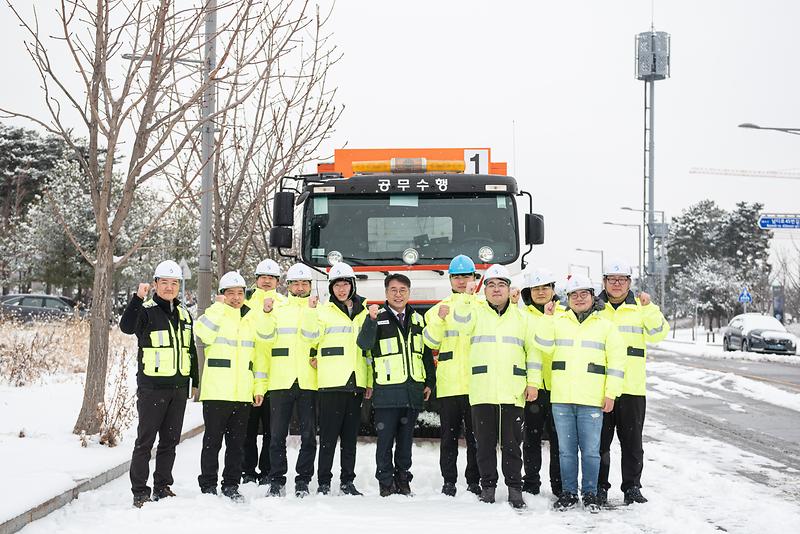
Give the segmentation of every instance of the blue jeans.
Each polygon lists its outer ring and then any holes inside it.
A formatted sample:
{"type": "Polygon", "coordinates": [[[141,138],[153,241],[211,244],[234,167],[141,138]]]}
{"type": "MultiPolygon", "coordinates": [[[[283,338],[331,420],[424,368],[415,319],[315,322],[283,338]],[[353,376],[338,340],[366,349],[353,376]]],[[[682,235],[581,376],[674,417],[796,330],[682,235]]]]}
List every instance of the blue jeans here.
{"type": "Polygon", "coordinates": [[[552,411],[558,437],[559,457],[563,491],[574,494],[578,493],[577,479],[578,475],[578,451],[580,447],[581,459],[581,470],[582,474],[581,487],[583,493],[597,493],[597,482],[600,465],[600,455],[599,451],[603,420],[602,410],[598,407],[570,404],[553,403],[552,411]]]}

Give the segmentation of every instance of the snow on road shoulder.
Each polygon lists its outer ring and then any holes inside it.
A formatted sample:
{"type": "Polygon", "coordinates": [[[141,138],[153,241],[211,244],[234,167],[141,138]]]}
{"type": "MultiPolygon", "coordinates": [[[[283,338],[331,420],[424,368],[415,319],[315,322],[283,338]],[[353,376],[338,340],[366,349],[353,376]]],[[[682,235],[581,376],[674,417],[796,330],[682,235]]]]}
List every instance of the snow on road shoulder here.
{"type": "Polygon", "coordinates": [[[713,398],[714,394],[696,387],[686,385],[687,383],[724,392],[735,393],[744,397],[764,402],[800,412],[800,395],[779,388],[768,384],[732,373],[706,369],[689,368],[672,362],[648,361],[648,368],[649,373],[648,380],[650,386],[657,391],[664,393],[674,392],[713,398]],[[668,377],[683,383],[679,383],[672,380],[666,380],[662,377],[668,377]]]}
{"type": "Polygon", "coordinates": [[[748,352],[738,351],[724,351],[721,345],[717,344],[706,344],[700,341],[696,343],[682,341],[664,340],[651,348],[650,352],[657,355],[661,351],[705,358],[723,360],[733,360],[767,362],[774,362],[795,365],[800,365],[800,356],[748,352]]]}
{"type": "MultiPolygon", "coordinates": [[[[414,497],[378,497],[374,472],[375,444],[359,443],[356,485],[365,493],[365,497],[319,496],[313,494],[302,501],[291,495],[281,499],[264,497],[266,489],[249,483],[241,488],[248,502],[237,506],[223,497],[200,495],[196,482],[202,438],[193,438],[179,447],[175,471],[177,498],[145,505],[140,511],[132,508],[128,480],[120,479],[98,490],[83,495],[75,502],[22,530],[25,534],[46,533],[138,532],[209,533],[251,529],[279,532],[303,531],[330,534],[368,529],[385,533],[428,532],[461,534],[465,531],[515,533],[542,531],[555,533],[594,532],[621,534],[645,532],[662,533],[774,532],[800,521],[800,509],[797,498],[797,473],[787,473],[779,464],[744,452],[715,440],[683,435],[652,421],[646,422],[646,460],[643,481],[649,504],[615,508],[592,516],[579,508],[562,514],[551,509],[553,498],[549,491],[534,497],[526,495],[530,510],[520,515],[505,504],[506,492],[501,483],[496,504],[487,506],[465,491],[463,479],[459,480],[459,494],[454,499],[440,495],[441,482],[438,466],[438,443],[416,443],[413,454],[414,497]]],[[[611,501],[620,504],[618,447],[614,444],[611,501]]],[[[289,466],[293,466],[297,456],[297,439],[290,439],[289,466]]],[[[464,467],[463,448],[459,457],[460,473],[464,467]]]]}
{"type": "MultiPolygon", "coordinates": [[[[73,487],[80,481],[91,478],[130,459],[136,433],[136,422],[124,433],[122,442],[114,449],[99,445],[96,440],[90,440],[88,447],[81,447],[78,436],[71,432],[82,401],[84,373],[46,377],[40,384],[23,387],[0,386],[0,456],[2,464],[3,482],[0,486],[0,522],[6,521],[48,500],[73,487]]],[[[201,403],[189,403],[184,425],[184,430],[202,423],[201,403]]]]}

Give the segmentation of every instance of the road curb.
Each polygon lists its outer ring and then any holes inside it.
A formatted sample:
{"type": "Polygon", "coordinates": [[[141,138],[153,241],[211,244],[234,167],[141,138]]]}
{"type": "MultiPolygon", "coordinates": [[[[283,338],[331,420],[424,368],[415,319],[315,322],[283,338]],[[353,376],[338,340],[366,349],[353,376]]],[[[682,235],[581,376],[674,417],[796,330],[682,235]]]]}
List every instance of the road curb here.
{"type": "MultiPolygon", "coordinates": [[[[82,493],[96,489],[112,481],[129,472],[131,460],[129,460],[90,478],[79,481],[75,486],[25,512],[18,515],[0,524],[0,534],[11,534],[17,532],[32,522],[44,517],[74,500],[82,493]]],[[[200,425],[181,434],[180,442],[195,437],[204,431],[204,425],[200,425]]],[[[155,454],[156,449],[151,450],[151,455],[155,454]]]]}

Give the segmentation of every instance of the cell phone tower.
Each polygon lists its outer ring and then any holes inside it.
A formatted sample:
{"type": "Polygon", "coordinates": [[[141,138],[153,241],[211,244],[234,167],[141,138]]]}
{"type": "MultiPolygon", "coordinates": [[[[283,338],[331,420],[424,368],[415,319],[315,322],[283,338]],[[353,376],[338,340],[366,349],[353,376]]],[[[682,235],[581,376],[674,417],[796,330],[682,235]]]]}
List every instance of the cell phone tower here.
{"type": "Polygon", "coordinates": [[[644,134],[643,225],[648,230],[644,233],[646,241],[644,264],[646,268],[646,276],[643,282],[648,291],[654,292],[658,287],[655,281],[660,277],[660,300],[664,301],[664,289],[668,268],[665,243],[668,236],[668,226],[664,220],[663,210],[660,224],[655,221],[655,194],[654,182],[655,176],[654,166],[655,158],[654,138],[655,98],[655,81],[667,79],[670,75],[670,35],[665,32],[655,31],[651,24],[651,31],[640,33],[636,36],[636,79],[644,81],[644,134]]]}

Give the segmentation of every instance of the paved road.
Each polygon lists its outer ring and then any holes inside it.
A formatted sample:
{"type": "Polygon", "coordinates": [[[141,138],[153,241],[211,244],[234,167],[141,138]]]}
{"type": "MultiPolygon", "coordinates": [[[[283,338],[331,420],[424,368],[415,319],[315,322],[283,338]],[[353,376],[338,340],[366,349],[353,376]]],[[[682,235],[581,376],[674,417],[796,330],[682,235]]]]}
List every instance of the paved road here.
{"type": "MultiPolygon", "coordinates": [[[[686,372],[701,369],[731,373],[779,388],[786,392],[800,395],[800,365],[740,360],[722,360],[682,355],[662,350],[653,350],[648,356],[651,362],[648,373],[662,380],[697,389],[704,394],[694,395],[665,395],[648,403],[648,414],[673,429],[688,434],[713,438],[776,461],[785,466],[800,471],[800,412],[775,403],[752,399],[736,391],[733,382],[722,379],[720,383],[724,386],[730,385],[731,390],[705,387],[703,383],[697,383],[675,371],[675,366],[686,367],[686,372]],[[661,362],[674,365],[659,366],[661,362]]],[[[786,393],[776,392],[785,399],[786,393]]],[[[757,479],[759,475],[752,473],[753,477],[757,479]]]]}

